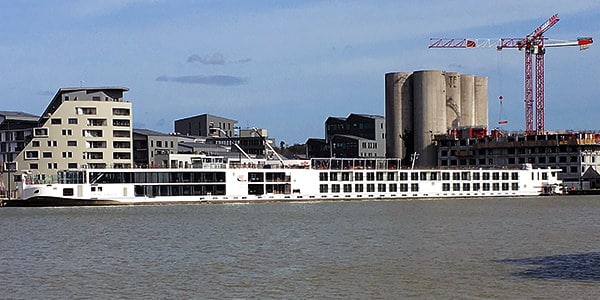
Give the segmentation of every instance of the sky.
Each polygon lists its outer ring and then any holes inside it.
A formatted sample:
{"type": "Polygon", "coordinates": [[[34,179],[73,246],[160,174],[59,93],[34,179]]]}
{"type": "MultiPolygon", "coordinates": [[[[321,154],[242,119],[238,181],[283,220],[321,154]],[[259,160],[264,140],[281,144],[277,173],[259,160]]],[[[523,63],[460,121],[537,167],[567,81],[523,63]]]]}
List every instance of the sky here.
{"type": "MultiPolygon", "coordinates": [[[[502,129],[521,132],[525,127],[523,96],[523,53],[515,49],[428,49],[429,38],[479,38],[524,37],[557,12],[561,20],[544,35],[552,40],[574,40],[578,37],[588,36],[600,38],[600,1],[520,0],[487,1],[475,0],[388,1],[244,0],[237,1],[215,0],[78,0],[68,1],[0,0],[0,50],[2,71],[0,89],[3,93],[0,110],[41,114],[59,88],[113,86],[130,88],[124,98],[133,103],[133,128],[144,128],[167,133],[172,132],[174,120],[206,113],[236,120],[241,128],[253,127],[266,128],[269,136],[290,145],[304,142],[309,138],[324,138],[324,122],[329,116],[344,117],[351,113],[385,115],[384,73],[433,69],[488,77],[489,118],[490,128],[496,128],[499,120],[509,121],[502,129]]],[[[577,47],[551,48],[545,54],[546,104],[545,122],[547,130],[599,130],[600,95],[600,45],[593,44],[588,50],[580,51],[577,47]]]]}

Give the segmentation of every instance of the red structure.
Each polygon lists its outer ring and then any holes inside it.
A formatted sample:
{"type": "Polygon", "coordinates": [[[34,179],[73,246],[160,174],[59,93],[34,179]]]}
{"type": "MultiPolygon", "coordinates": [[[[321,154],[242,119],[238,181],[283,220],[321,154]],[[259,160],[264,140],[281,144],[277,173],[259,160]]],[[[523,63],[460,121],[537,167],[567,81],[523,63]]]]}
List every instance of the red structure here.
{"type": "Polygon", "coordinates": [[[556,13],[531,33],[523,38],[501,38],[495,42],[489,39],[468,39],[442,38],[430,39],[429,48],[495,48],[499,50],[506,48],[515,48],[519,50],[523,50],[525,54],[525,66],[524,77],[525,93],[524,97],[525,107],[525,117],[526,123],[525,130],[527,134],[544,134],[544,60],[545,48],[550,47],[579,46],[581,50],[587,49],[593,42],[592,37],[579,38],[575,41],[571,41],[551,43],[545,43],[546,38],[542,35],[559,21],[558,15],[556,13]],[[534,126],[534,116],[533,109],[534,105],[533,88],[533,55],[535,55],[535,129],[534,126]]]}

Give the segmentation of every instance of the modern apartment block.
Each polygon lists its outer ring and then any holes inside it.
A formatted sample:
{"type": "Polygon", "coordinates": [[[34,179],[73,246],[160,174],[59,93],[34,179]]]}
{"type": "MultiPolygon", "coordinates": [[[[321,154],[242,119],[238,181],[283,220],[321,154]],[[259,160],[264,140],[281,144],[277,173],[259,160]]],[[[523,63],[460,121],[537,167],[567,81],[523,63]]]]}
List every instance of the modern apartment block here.
{"type": "Polygon", "coordinates": [[[133,129],[133,147],[134,151],[133,155],[134,159],[134,163],[136,167],[141,167],[145,168],[152,167],[165,167],[160,165],[160,162],[156,160],[156,155],[171,154],[178,153],[178,145],[179,137],[175,135],[170,135],[146,129],[133,129]]]}
{"type": "Polygon", "coordinates": [[[234,135],[236,120],[234,120],[207,114],[203,114],[186,118],[175,120],[174,125],[175,133],[183,135],[205,137],[212,136],[227,137],[225,136],[233,137],[234,135]],[[211,132],[211,126],[214,128],[218,128],[223,131],[215,131],[211,132]]]}
{"type": "Polygon", "coordinates": [[[313,139],[307,139],[308,157],[322,157],[323,152],[329,152],[327,156],[334,157],[360,158],[361,157],[385,157],[386,152],[385,121],[384,116],[360,114],[351,114],[347,117],[329,117],[325,123],[325,140],[313,139]]]}
{"type": "Polygon", "coordinates": [[[38,116],[22,112],[4,111],[0,111],[0,163],[12,162],[16,157],[24,148],[31,138],[32,132],[32,128],[36,127],[40,116],[38,116]]]}
{"type": "Polygon", "coordinates": [[[122,87],[81,87],[77,88],[60,88],[39,119],[36,127],[32,129],[31,139],[15,159],[19,170],[42,175],[54,175],[57,169],[86,168],[132,168],[132,104],[123,99],[123,94],[129,89],[122,87]]]}

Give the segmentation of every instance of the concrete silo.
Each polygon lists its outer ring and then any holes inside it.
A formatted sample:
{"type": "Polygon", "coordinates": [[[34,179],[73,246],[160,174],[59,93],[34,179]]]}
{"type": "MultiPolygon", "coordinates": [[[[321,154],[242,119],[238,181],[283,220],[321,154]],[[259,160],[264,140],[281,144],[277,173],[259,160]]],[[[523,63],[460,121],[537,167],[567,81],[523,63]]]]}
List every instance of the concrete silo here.
{"type": "Polygon", "coordinates": [[[385,107],[386,129],[386,156],[392,158],[404,158],[406,144],[402,138],[406,131],[413,131],[413,106],[412,83],[411,72],[394,72],[385,74],[385,107]]]}
{"type": "Polygon", "coordinates": [[[468,74],[462,74],[460,79],[461,85],[460,95],[461,119],[461,126],[471,127],[475,125],[475,88],[474,75],[468,74]]]}
{"type": "Polygon", "coordinates": [[[460,105],[461,89],[461,81],[460,83],[461,74],[454,72],[445,72],[446,94],[446,99],[445,103],[446,109],[446,128],[458,128],[461,124],[461,109],[460,105]]]}
{"type": "Polygon", "coordinates": [[[432,143],[433,135],[446,132],[446,106],[445,77],[443,72],[439,70],[427,70],[423,71],[413,72],[414,135],[414,147],[416,151],[420,151],[420,156],[415,165],[420,166],[435,166],[437,161],[436,150],[432,143]]]}
{"type": "Polygon", "coordinates": [[[474,87],[475,108],[474,106],[475,114],[475,126],[481,126],[488,127],[488,78],[480,76],[475,76],[474,81],[474,87]]]}

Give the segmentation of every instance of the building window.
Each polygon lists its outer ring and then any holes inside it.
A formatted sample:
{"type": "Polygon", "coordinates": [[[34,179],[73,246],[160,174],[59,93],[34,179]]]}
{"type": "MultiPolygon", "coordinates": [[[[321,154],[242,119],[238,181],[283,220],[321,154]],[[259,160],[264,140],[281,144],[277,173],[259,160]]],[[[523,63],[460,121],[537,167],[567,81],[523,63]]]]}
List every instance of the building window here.
{"type": "Polygon", "coordinates": [[[55,118],[51,119],[51,124],[56,125],[60,125],[62,122],[63,121],[59,118],[55,118]]]}
{"type": "Polygon", "coordinates": [[[76,110],[76,114],[79,115],[96,115],[97,113],[97,109],[94,107],[77,107],[76,110]]]}
{"type": "Polygon", "coordinates": [[[69,118],[68,120],[68,124],[78,124],[78,119],[76,118],[69,118]]]}
{"type": "Polygon", "coordinates": [[[38,141],[32,141],[32,147],[40,147],[40,142],[38,141]]]}
{"type": "Polygon", "coordinates": [[[113,120],[113,126],[128,127],[130,126],[130,120],[114,119],[113,120]]]}
{"type": "Polygon", "coordinates": [[[67,141],[67,146],[75,146],[76,148],[77,144],[77,141],[71,140],[72,141],[67,141]]]}
{"type": "Polygon", "coordinates": [[[36,163],[30,163],[29,165],[29,169],[38,169],[38,164],[36,163]]]}
{"type": "Polygon", "coordinates": [[[48,128],[34,128],[33,132],[33,136],[36,137],[47,137],[48,135],[48,128]]]}
{"type": "Polygon", "coordinates": [[[25,152],[25,159],[38,159],[39,157],[39,151],[35,150],[29,150],[25,152]]]}
{"type": "Polygon", "coordinates": [[[103,135],[102,130],[83,130],[82,135],[85,137],[102,137],[103,135]]]}
{"type": "Polygon", "coordinates": [[[113,133],[113,137],[118,137],[129,138],[131,134],[130,135],[130,131],[118,130],[114,130],[113,133]]]}
{"type": "Polygon", "coordinates": [[[131,158],[131,154],[128,152],[114,152],[113,155],[113,159],[129,159],[131,158]]]}
{"type": "Polygon", "coordinates": [[[64,136],[68,136],[72,135],[72,130],[70,129],[62,129],[62,135],[64,136]]]}
{"type": "Polygon", "coordinates": [[[43,152],[43,158],[52,158],[52,152],[43,152]]]}
{"type": "Polygon", "coordinates": [[[77,167],[77,163],[68,163],[68,168],[71,169],[76,169],[77,167]]]}
{"type": "Polygon", "coordinates": [[[124,116],[129,116],[130,114],[130,110],[126,108],[114,108],[112,109],[113,115],[124,116]]]}
{"type": "Polygon", "coordinates": [[[47,165],[48,169],[58,169],[58,167],[57,163],[48,163],[47,165]]]}
{"type": "Polygon", "coordinates": [[[130,142],[120,141],[114,141],[113,144],[113,148],[130,148],[130,142]]]}
{"type": "Polygon", "coordinates": [[[62,157],[65,158],[72,158],[72,152],[62,152],[62,157]]]}
{"type": "Polygon", "coordinates": [[[87,125],[90,126],[107,126],[107,120],[105,119],[88,119],[87,121],[87,125]]]}
{"type": "Polygon", "coordinates": [[[50,147],[57,147],[57,141],[49,141],[51,140],[47,141],[47,146],[50,147]]]}

